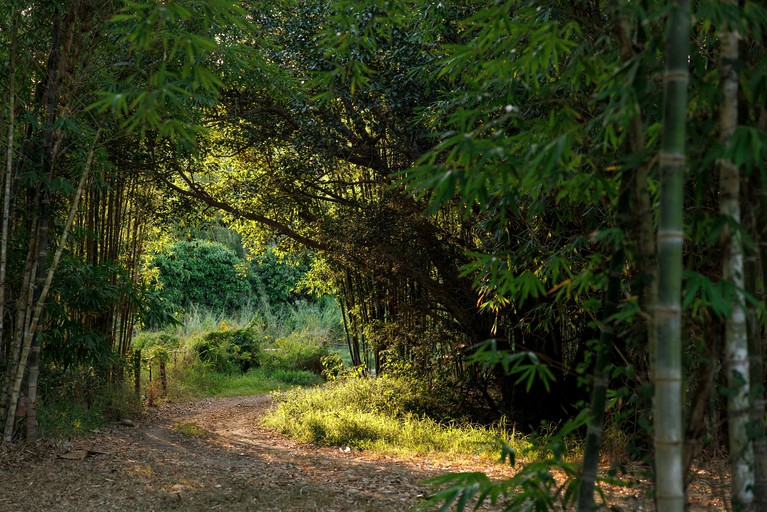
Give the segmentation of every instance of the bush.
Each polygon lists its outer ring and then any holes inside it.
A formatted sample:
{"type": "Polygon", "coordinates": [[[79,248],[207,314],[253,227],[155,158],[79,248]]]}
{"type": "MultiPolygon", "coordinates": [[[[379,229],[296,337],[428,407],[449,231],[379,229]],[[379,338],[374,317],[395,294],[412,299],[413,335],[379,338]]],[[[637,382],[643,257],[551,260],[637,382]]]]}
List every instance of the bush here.
{"type": "Polygon", "coordinates": [[[162,294],[167,301],[179,308],[185,308],[193,304],[215,311],[232,311],[257,295],[245,277],[244,264],[233,251],[220,243],[198,240],[176,242],[164,252],[155,254],[149,268],[159,269],[159,280],[162,286],[162,294]]]}
{"type": "Polygon", "coordinates": [[[254,288],[260,291],[267,299],[270,304],[282,304],[293,303],[302,298],[307,298],[307,295],[296,291],[296,285],[308,271],[308,263],[300,261],[286,261],[276,254],[273,248],[268,248],[265,252],[254,257],[249,266],[248,278],[254,288]]]}
{"type": "Polygon", "coordinates": [[[316,374],[321,374],[323,370],[322,359],[330,354],[327,343],[305,332],[296,332],[276,340],[265,355],[264,365],[272,369],[282,368],[281,369],[310,371],[316,374]]]}
{"type": "Polygon", "coordinates": [[[180,349],[181,341],[178,337],[162,332],[142,332],[135,336],[132,343],[134,350],[142,350],[150,349],[154,347],[162,347],[169,351],[180,349]]]}
{"type": "MultiPolygon", "coordinates": [[[[279,404],[265,419],[266,425],[279,431],[307,442],[399,453],[419,453],[433,451],[460,453],[480,453],[497,456],[500,438],[511,444],[504,422],[484,428],[471,425],[442,424],[432,419],[420,416],[416,412],[427,390],[419,387],[416,381],[401,378],[381,377],[376,379],[352,378],[337,380],[322,387],[296,390],[280,395],[279,404]]],[[[528,449],[526,439],[518,439],[513,442],[517,450],[528,449]]]]}
{"type": "Polygon", "coordinates": [[[256,335],[253,329],[249,328],[242,329],[220,330],[207,333],[200,340],[193,345],[201,361],[210,365],[214,371],[225,373],[238,371],[242,373],[259,366],[261,362],[261,341],[256,335]]]}

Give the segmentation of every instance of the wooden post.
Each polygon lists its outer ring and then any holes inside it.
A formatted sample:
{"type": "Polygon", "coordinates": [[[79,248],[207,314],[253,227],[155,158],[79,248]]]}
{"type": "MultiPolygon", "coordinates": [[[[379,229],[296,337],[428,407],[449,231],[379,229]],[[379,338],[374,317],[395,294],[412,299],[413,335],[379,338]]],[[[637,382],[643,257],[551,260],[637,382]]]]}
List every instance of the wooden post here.
{"type": "Polygon", "coordinates": [[[163,396],[167,395],[167,380],[166,367],[166,363],[164,359],[160,359],[159,366],[159,374],[161,385],[162,394],[163,396]]]}
{"type": "Polygon", "coordinates": [[[140,398],[141,394],[140,388],[141,370],[141,350],[134,350],[133,357],[133,363],[134,383],[136,396],[140,398]]]}

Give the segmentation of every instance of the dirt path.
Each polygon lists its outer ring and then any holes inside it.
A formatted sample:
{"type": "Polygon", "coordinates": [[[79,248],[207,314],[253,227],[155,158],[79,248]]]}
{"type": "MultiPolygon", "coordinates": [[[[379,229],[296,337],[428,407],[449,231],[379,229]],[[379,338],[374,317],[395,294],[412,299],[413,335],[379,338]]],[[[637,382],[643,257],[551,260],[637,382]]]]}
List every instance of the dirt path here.
{"type": "Polygon", "coordinates": [[[214,398],[185,403],[165,404],[152,410],[133,427],[120,425],[88,438],[56,445],[50,444],[19,454],[6,453],[0,466],[0,510],[52,511],[57,510],[99,511],[110,510],[150,511],[173,510],[280,511],[397,511],[410,509],[427,490],[420,482],[429,477],[452,470],[465,470],[468,463],[474,470],[498,471],[498,467],[481,460],[438,464],[420,458],[404,461],[374,454],[305,445],[285,438],[261,426],[259,419],[271,404],[270,397],[263,395],[250,397],[214,398]],[[66,452],[76,460],[60,458],[66,452]]]}
{"type": "MultiPolygon", "coordinates": [[[[463,457],[450,461],[416,457],[405,460],[371,453],[312,446],[295,442],[261,426],[260,419],[272,403],[268,395],[247,397],[213,398],[184,403],[165,404],[153,409],[134,426],[115,426],[95,435],[69,443],[48,442],[32,449],[3,447],[0,460],[0,510],[51,511],[142,511],[188,510],[257,511],[391,512],[410,510],[429,490],[420,483],[427,478],[451,471],[482,471],[494,477],[510,476],[510,469],[479,458],[463,457]]],[[[654,508],[641,489],[616,489],[611,503],[618,502],[624,510],[650,510],[654,508]]]]}

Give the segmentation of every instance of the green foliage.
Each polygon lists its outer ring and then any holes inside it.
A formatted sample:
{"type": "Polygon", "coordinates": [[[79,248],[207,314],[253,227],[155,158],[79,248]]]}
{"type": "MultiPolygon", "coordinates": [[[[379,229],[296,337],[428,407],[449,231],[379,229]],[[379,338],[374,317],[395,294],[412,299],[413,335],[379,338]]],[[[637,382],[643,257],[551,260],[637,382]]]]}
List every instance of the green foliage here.
{"type": "Polygon", "coordinates": [[[312,371],[277,367],[276,368],[262,367],[251,371],[254,375],[262,377],[265,382],[276,382],[278,385],[273,389],[283,389],[285,385],[292,386],[300,386],[304,387],[320,385],[324,382],[321,376],[312,371]]]}
{"type": "Polygon", "coordinates": [[[97,100],[90,107],[102,113],[112,112],[121,120],[125,129],[161,138],[182,140],[189,147],[204,129],[195,114],[200,111],[193,108],[211,104],[224,86],[223,78],[241,73],[246,62],[247,46],[236,42],[231,36],[248,26],[248,18],[236,2],[228,0],[203,1],[139,2],[129,2],[112,19],[108,29],[118,41],[118,47],[129,60],[130,70],[105,82],[97,100]]]}
{"type": "Polygon", "coordinates": [[[264,300],[245,303],[238,309],[230,313],[206,310],[195,305],[190,306],[180,320],[180,324],[167,330],[175,336],[185,340],[198,337],[204,333],[217,330],[223,325],[235,329],[250,328],[261,338],[271,340],[287,337],[293,332],[302,331],[309,337],[324,344],[337,340],[341,334],[340,312],[338,305],[332,297],[324,297],[316,301],[306,302],[302,301],[287,305],[274,305],[264,300]]]}
{"type": "Polygon", "coordinates": [[[560,506],[569,507],[574,505],[577,489],[576,485],[578,472],[577,466],[552,460],[528,463],[514,476],[500,483],[494,482],[483,473],[453,473],[431,479],[427,482],[433,486],[442,488],[419,506],[418,510],[432,510],[437,509],[441,511],[454,510],[461,512],[468,510],[478,510],[482,504],[488,502],[494,505],[501,504],[504,511],[545,512],[556,509],[560,506]],[[565,473],[565,484],[560,484],[555,477],[554,471],[565,473]]]}
{"type": "Polygon", "coordinates": [[[222,329],[205,334],[194,344],[194,348],[201,361],[210,365],[216,372],[225,373],[237,371],[243,373],[252,368],[260,366],[262,357],[262,346],[263,340],[258,338],[254,331],[248,327],[243,329],[222,329]]]}
{"type": "MultiPolygon", "coordinates": [[[[46,437],[50,436],[65,437],[88,435],[93,431],[104,427],[108,422],[126,418],[135,418],[143,414],[143,405],[129,385],[107,385],[90,387],[95,383],[91,380],[84,387],[72,386],[75,381],[69,373],[70,380],[66,389],[47,390],[42,394],[43,398],[38,404],[37,411],[41,434],[46,437]]],[[[93,377],[79,376],[80,380],[87,380],[93,377]]]]}
{"type": "Polygon", "coordinates": [[[344,362],[341,356],[336,353],[331,353],[321,358],[322,374],[327,380],[332,381],[342,377],[346,376],[346,370],[344,362]]]}
{"type": "Polygon", "coordinates": [[[215,370],[211,364],[205,363],[193,357],[187,357],[170,367],[168,381],[168,395],[171,400],[187,400],[201,397],[218,396],[245,396],[254,395],[295,386],[312,386],[322,383],[322,378],[311,372],[278,368],[272,369],[262,367],[250,369],[247,373],[222,373],[215,370]]]}
{"type": "Polygon", "coordinates": [[[556,380],[553,374],[546,364],[542,363],[537,355],[532,352],[515,352],[499,351],[496,340],[490,339],[478,345],[472,355],[468,358],[468,362],[481,364],[486,367],[500,365],[506,373],[516,377],[515,385],[524,384],[526,391],[529,393],[535,381],[540,381],[548,393],[551,383],[556,380]]]}
{"type": "Polygon", "coordinates": [[[326,340],[315,338],[310,331],[298,331],[274,341],[265,352],[263,365],[271,369],[279,368],[291,370],[305,370],[320,374],[323,370],[322,360],[329,355],[329,351],[326,340]]]}
{"type": "Polygon", "coordinates": [[[134,350],[148,351],[156,347],[161,347],[167,350],[176,350],[180,348],[182,343],[181,339],[176,336],[163,332],[154,332],[146,331],[138,333],[133,339],[132,344],[134,350]]]}
{"type": "MultiPolygon", "coordinates": [[[[586,423],[588,415],[584,412],[569,420],[554,434],[539,437],[533,441],[535,454],[539,459],[521,465],[518,472],[511,478],[500,481],[492,481],[484,473],[453,473],[437,477],[427,482],[438,489],[419,506],[419,510],[455,510],[459,512],[470,509],[477,510],[488,502],[494,505],[500,504],[503,511],[514,512],[518,511],[543,512],[560,509],[568,509],[576,503],[578,488],[579,466],[567,461],[565,449],[569,437],[586,423]]],[[[504,444],[501,451],[501,462],[508,461],[512,465],[516,464],[515,453],[525,453],[504,444]]],[[[608,477],[599,480],[608,480],[614,484],[622,484],[619,480],[608,477]]]]}
{"type": "Polygon", "coordinates": [[[308,270],[308,265],[302,262],[291,262],[278,256],[273,247],[269,247],[267,250],[253,258],[249,263],[248,278],[256,290],[267,299],[270,304],[286,304],[297,300],[302,296],[296,291],[296,287],[308,270]]]}
{"type": "MultiPolygon", "coordinates": [[[[388,452],[412,454],[435,451],[450,453],[479,453],[487,455],[497,454],[498,440],[509,437],[502,423],[492,427],[480,427],[469,425],[442,424],[415,413],[422,398],[414,381],[383,377],[375,379],[363,379],[351,378],[338,380],[320,388],[296,390],[280,395],[278,406],[265,420],[268,426],[307,442],[388,452]]],[[[517,449],[525,447],[524,439],[509,439],[517,449]]]]}
{"type": "MultiPolygon", "coordinates": [[[[154,320],[150,327],[170,317],[177,320],[181,312],[198,310],[230,316],[237,311],[256,307],[269,314],[274,312],[264,310],[272,308],[279,310],[293,306],[297,312],[311,306],[300,301],[310,299],[307,295],[296,291],[297,285],[309,268],[303,263],[289,261],[279,256],[270,248],[249,260],[241,259],[233,249],[215,241],[195,239],[178,241],[152,256],[147,266],[147,275],[156,272],[157,290],[153,295],[147,292],[144,302],[150,310],[143,316],[150,317],[154,320]],[[165,312],[165,317],[157,313],[157,309],[165,312]]],[[[308,300],[312,302],[324,300],[320,298],[308,300]]]]}
{"type": "Polygon", "coordinates": [[[43,355],[46,362],[67,366],[81,364],[93,366],[105,364],[112,356],[112,347],[105,331],[103,321],[111,315],[114,308],[123,303],[135,303],[139,301],[139,296],[127,277],[123,269],[114,264],[93,265],[67,254],[62,260],[52,287],[52,295],[55,299],[48,302],[46,310],[47,323],[42,336],[44,346],[43,355]]]}
{"type": "Polygon", "coordinates": [[[146,366],[147,368],[156,367],[155,364],[163,363],[166,364],[172,360],[176,360],[183,352],[181,339],[175,336],[162,332],[141,332],[133,338],[132,346],[135,354],[136,351],[140,351],[141,364],[146,366]]]}
{"type": "Polygon", "coordinates": [[[244,276],[244,272],[241,267],[242,261],[229,249],[221,244],[212,242],[195,240],[176,242],[165,251],[154,255],[149,267],[159,269],[159,280],[163,294],[169,303],[180,309],[193,304],[215,311],[232,311],[246,302],[253,296],[251,288],[244,276]]]}

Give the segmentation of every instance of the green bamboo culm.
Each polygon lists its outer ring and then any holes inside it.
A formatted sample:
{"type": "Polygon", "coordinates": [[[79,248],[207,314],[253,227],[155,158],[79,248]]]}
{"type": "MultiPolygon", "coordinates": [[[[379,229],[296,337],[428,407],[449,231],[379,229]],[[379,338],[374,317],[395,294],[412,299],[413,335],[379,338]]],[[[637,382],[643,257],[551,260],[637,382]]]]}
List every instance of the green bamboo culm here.
{"type": "Polygon", "coordinates": [[[621,277],[625,259],[624,249],[620,247],[613,253],[609,272],[607,292],[604,301],[603,313],[604,317],[601,327],[601,334],[598,342],[590,409],[591,416],[588,426],[580,481],[577,512],[592,512],[595,508],[594,491],[596,483],[600,449],[604,425],[606,400],[609,378],[608,366],[616,329],[614,317],[618,309],[618,303],[621,287],[621,277]]]}
{"type": "Polygon", "coordinates": [[[655,378],[654,415],[656,474],[656,505],[659,512],[683,512],[685,507],[683,448],[682,393],[681,302],[684,188],[686,165],[685,153],[690,15],[689,0],[676,0],[670,5],[665,53],[662,148],[659,156],[661,176],[660,183],[660,214],[657,238],[659,270],[658,297],[655,313],[657,334],[655,378]]]}
{"type": "MultiPolygon", "coordinates": [[[[577,512],[593,512],[596,507],[594,496],[600,451],[604,426],[606,401],[609,382],[609,357],[612,352],[617,329],[615,320],[622,286],[622,275],[626,260],[622,237],[611,256],[606,293],[603,300],[602,321],[600,326],[601,334],[597,342],[590,408],[590,414],[580,478],[577,506],[577,512]]],[[[624,226],[629,215],[629,190],[634,174],[624,169],[621,179],[620,191],[617,206],[617,226],[624,226]]]]}
{"type": "MultiPolygon", "coordinates": [[[[765,429],[765,412],[767,405],[765,401],[764,376],[764,339],[765,333],[759,319],[756,318],[752,336],[749,341],[749,349],[751,382],[754,387],[752,391],[754,398],[752,405],[752,418],[754,429],[757,433],[753,442],[754,446],[754,476],[755,480],[754,491],[755,495],[754,505],[757,510],[767,510],[767,429],[765,429]]],[[[753,175],[751,179],[755,182],[751,190],[755,190],[756,202],[751,211],[754,212],[756,225],[754,229],[758,243],[756,259],[759,263],[761,271],[761,290],[757,296],[764,300],[767,292],[767,185],[759,175],[753,175]]],[[[751,294],[756,294],[757,290],[753,289],[751,294]]],[[[758,273],[754,269],[753,276],[758,273]]]]}
{"type": "MultiPolygon", "coordinates": [[[[719,206],[720,214],[729,221],[722,235],[722,279],[731,285],[732,292],[729,297],[730,313],[725,320],[725,349],[727,366],[729,455],[732,474],[732,505],[736,512],[750,510],[754,499],[754,461],[753,448],[748,431],[750,404],[750,380],[744,288],[744,253],[740,231],[729,227],[741,224],[740,201],[740,175],[738,167],[727,155],[727,147],[737,125],[738,115],[738,73],[733,64],[738,60],[738,35],[724,19],[720,32],[720,86],[721,102],[719,110],[719,137],[726,154],[719,160],[720,191],[719,206]]],[[[729,4],[738,5],[733,0],[725,0],[729,4]]]]}

